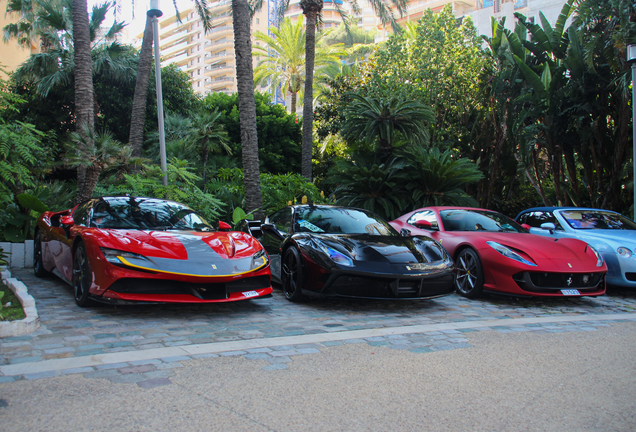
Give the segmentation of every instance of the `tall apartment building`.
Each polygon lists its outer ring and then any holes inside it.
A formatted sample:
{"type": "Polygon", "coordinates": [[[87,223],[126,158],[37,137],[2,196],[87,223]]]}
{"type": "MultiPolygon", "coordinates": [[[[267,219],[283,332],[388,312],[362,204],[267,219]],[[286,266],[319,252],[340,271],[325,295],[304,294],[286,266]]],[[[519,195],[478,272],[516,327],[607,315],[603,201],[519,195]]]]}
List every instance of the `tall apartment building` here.
{"type": "MultiPolygon", "coordinates": [[[[22,63],[28,59],[30,55],[40,52],[40,48],[38,44],[34,43],[29,47],[23,47],[18,44],[16,40],[11,40],[7,42],[0,41],[0,65],[8,72],[14,72],[22,63]]],[[[16,22],[19,18],[19,14],[9,15],[5,14],[6,10],[7,2],[6,0],[0,0],[0,30],[9,23],[16,22]]],[[[4,80],[8,77],[4,74],[0,75],[4,80]]]]}
{"type": "MultiPolygon", "coordinates": [[[[439,12],[446,6],[450,4],[454,13],[457,18],[471,16],[478,33],[477,34],[491,36],[491,17],[498,19],[506,16],[506,27],[512,29],[516,20],[514,13],[521,13],[534,22],[540,23],[539,13],[543,13],[551,24],[555,24],[565,0],[410,0],[406,15],[396,20],[401,24],[406,22],[419,20],[426,10],[430,9],[434,12],[439,12]]],[[[391,34],[392,30],[390,26],[384,26],[377,20],[378,34],[376,41],[383,40],[391,34]]]]}
{"type": "MultiPolygon", "coordinates": [[[[231,13],[231,0],[218,0],[208,2],[209,8],[212,15],[212,29],[206,34],[201,20],[193,8],[180,12],[181,23],[175,15],[160,17],[159,24],[161,65],[166,66],[174,63],[183,71],[190,75],[194,91],[199,94],[204,95],[214,92],[235,93],[237,89],[233,26],[231,13]]],[[[267,32],[267,9],[256,13],[252,22],[252,34],[257,30],[267,32]]],[[[140,47],[142,35],[138,35],[135,45],[140,47]]]]}
{"type": "MultiPolygon", "coordinates": [[[[543,13],[550,23],[554,26],[560,14],[562,8],[567,0],[476,0],[478,5],[477,9],[472,14],[473,21],[479,35],[491,36],[492,32],[491,25],[491,17],[498,19],[506,16],[506,28],[513,29],[515,24],[516,19],[513,13],[520,13],[527,17],[530,21],[541,25],[540,17],[540,13],[543,13]]],[[[566,26],[572,21],[571,17],[566,26]]]]}

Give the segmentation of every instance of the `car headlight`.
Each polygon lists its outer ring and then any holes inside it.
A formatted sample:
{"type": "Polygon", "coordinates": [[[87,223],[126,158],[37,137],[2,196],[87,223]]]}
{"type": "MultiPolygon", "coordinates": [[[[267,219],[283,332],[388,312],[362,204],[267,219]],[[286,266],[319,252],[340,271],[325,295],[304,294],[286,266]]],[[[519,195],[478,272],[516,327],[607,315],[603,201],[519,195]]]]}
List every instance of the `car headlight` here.
{"type": "Polygon", "coordinates": [[[530,266],[536,266],[538,265],[526,259],[516,252],[511,249],[496,242],[492,241],[485,242],[491,247],[504,256],[530,266]]]}
{"type": "Polygon", "coordinates": [[[632,254],[631,250],[625,247],[619,247],[617,250],[618,255],[624,258],[629,258],[633,255],[632,254]]]}
{"type": "Polygon", "coordinates": [[[593,247],[590,245],[588,245],[588,246],[596,256],[597,260],[596,266],[599,267],[603,265],[603,259],[599,252],[593,247]]]}
{"type": "Polygon", "coordinates": [[[113,264],[118,265],[124,265],[125,263],[118,258],[121,257],[125,259],[130,258],[137,259],[141,259],[145,260],[147,258],[142,255],[126,251],[107,248],[100,248],[100,249],[104,256],[107,261],[113,264]]]}
{"type": "Polygon", "coordinates": [[[336,250],[326,246],[320,245],[322,249],[329,257],[334,263],[345,266],[350,267],[354,265],[352,259],[344,254],[336,250]]]}
{"type": "Polygon", "coordinates": [[[252,259],[250,269],[251,270],[257,269],[261,267],[266,266],[269,262],[269,258],[265,250],[261,249],[252,256],[252,259]]]}

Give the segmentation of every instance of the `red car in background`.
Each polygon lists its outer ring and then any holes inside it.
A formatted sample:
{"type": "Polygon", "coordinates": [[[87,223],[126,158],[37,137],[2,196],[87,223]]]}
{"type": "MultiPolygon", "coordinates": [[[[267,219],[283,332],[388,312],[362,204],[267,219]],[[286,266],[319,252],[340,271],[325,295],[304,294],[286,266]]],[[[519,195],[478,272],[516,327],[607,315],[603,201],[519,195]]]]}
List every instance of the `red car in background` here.
{"type": "Polygon", "coordinates": [[[457,289],[460,294],[472,299],[487,291],[522,296],[597,296],[605,294],[605,277],[607,268],[601,256],[593,247],[582,241],[574,239],[555,239],[528,233],[526,229],[505,215],[485,209],[460,207],[427,207],[410,212],[389,223],[399,231],[407,229],[411,234],[429,236],[441,243],[455,261],[457,269],[457,289]]]}
{"type": "Polygon", "coordinates": [[[232,232],[228,224],[220,221],[217,231],[189,207],[176,202],[152,198],[121,196],[95,198],[82,203],[72,209],[59,212],[46,212],[39,218],[34,236],[34,273],[40,277],[53,273],[73,286],[75,301],[80,306],[86,306],[91,299],[112,303],[132,301],[186,303],[226,302],[269,296],[272,292],[268,255],[256,239],[242,232],[232,232]]]}

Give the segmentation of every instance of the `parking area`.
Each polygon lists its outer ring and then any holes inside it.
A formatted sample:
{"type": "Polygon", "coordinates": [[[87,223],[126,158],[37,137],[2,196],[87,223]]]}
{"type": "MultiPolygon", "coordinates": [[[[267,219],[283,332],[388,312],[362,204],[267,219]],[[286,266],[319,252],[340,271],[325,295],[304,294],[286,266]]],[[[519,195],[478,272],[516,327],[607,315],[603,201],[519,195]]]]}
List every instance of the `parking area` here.
{"type": "MultiPolygon", "coordinates": [[[[378,329],[446,323],[491,320],[500,320],[503,327],[508,319],[612,314],[636,312],[636,293],[625,290],[610,290],[608,295],[596,298],[522,299],[492,296],[479,300],[470,300],[454,295],[432,300],[388,302],[371,301],[317,300],[302,304],[289,303],[276,288],[273,298],[222,304],[194,305],[135,305],[115,306],[95,304],[87,308],[80,308],[75,305],[70,287],[56,278],[38,279],[27,269],[13,272],[13,276],[24,282],[35,299],[42,325],[35,333],[4,339],[0,342],[0,364],[4,365],[64,358],[222,342],[321,334],[369,329],[378,329]]],[[[466,342],[454,332],[429,340],[438,342],[433,344],[422,341],[422,348],[438,345],[460,344],[466,342]]],[[[562,327],[585,327],[586,321],[562,323],[562,327]]],[[[553,324],[544,331],[560,331],[553,324]]]]}

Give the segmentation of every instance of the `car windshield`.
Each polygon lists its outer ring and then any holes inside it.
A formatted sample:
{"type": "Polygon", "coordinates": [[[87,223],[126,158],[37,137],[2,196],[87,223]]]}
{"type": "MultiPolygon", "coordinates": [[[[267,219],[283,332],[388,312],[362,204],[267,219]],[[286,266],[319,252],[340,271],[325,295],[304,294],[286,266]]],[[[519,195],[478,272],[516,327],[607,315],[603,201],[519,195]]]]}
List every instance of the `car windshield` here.
{"type": "Polygon", "coordinates": [[[294,232],[301,232],[337,234],[362,234],[392,236],[398,236],[397,232],[385,221],[369,212],[358,209],[319,207],[313,206],[297,208],[294,217],[294,232]]]}
{"type": "Polygon", "coordinates": [[[560,212],[563,217],[572,228],[579,229],[603,229],[626,230],[636,230],[636,223],[625,217],[617,213],[601,211],[587,210],[569,210],[560,212]]]}
{"type": "Polygon", "coordinates": [[[97,202],[92,210],[90,218],[90,226],[98,228],[156,230],[181,230],[212,231],[211,226],[200,216],[191,209],[179,203],[157,199],[132,197],[115,197],[105,199],[97,202]]]}
{"type": "Polygon", "coordinates": [[[513,220],[502,214],[496,212],[477,210],[455,209],[457,210],[445,210],[439,211],[445,231],[478,231],[501,232],[526,232],[526,230],[513,220]]]}

